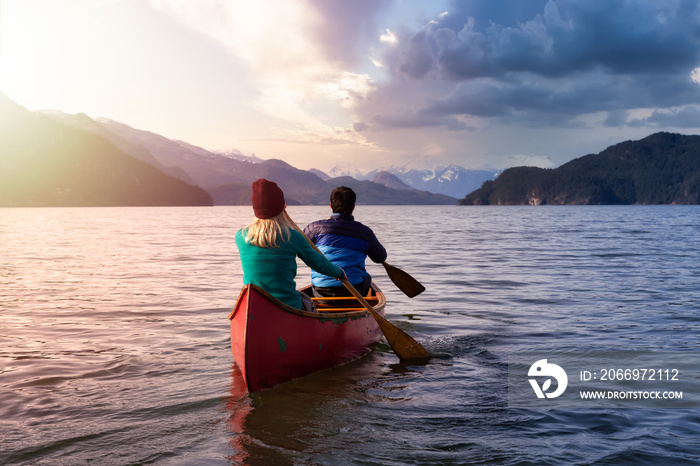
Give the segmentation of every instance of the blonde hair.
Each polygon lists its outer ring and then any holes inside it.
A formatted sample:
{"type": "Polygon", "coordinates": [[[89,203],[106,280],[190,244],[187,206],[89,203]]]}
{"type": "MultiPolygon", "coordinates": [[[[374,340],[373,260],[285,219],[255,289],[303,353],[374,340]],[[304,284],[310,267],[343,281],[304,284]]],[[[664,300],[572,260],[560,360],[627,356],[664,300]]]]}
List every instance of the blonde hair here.
{"type": "Polygon", "coordinates": [[[277,242],[280,238],[285,242],[289,241],[291,236],[290,230],[295,228],[295,225],[284,209],[280,214],[269,219],[264,219],[256,218],[245,230],[245,243],[264,248],[274,248],[279,247],[277,242]]]}

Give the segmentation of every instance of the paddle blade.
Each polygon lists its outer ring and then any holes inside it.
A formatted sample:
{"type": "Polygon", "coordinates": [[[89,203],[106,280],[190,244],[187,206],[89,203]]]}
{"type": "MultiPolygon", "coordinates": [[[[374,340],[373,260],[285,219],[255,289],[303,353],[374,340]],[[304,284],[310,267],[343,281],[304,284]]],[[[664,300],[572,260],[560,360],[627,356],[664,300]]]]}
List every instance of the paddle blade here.
{"type": "Polygon", "coordinates": [[[425,291],[425,287],[406,272],[385,262],[382,263],[389,277],[396,286],[407,296],[412,298],[425,291]]]}
{"type": "Polygon", "coordinates": [[[346,278],[342,278],[341,281],[351,293],[365,308],[376,320],[387,341],[402,362],[421,364],[427,363],[431,358],[430,354],[417,342],[413,338],[391,323],[376,311],[371,306],[346,278]]]}
{"type": "Polygon", "coordinates": [[[402,362],[406,363],[421,364],[427,363],[431,358],[430,354],[417,342],[409,335],[385,319],[380,316],[374,315],[387,341],[402,362]]]}

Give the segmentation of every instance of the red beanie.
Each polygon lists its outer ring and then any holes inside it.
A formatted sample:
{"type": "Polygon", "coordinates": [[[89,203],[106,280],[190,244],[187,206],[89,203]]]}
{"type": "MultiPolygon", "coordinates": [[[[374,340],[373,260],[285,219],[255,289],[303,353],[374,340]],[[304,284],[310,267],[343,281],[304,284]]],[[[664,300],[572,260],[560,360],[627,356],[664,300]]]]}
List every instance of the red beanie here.
{"type": "Polygon", "coordinates": [[[263,179],[257,179],[252,186],[252,201],[254,212],[256,217],[262,219],[268,219],[279,215],[283,210],[286,204],[283,192],[276,183],[263,179]]]}

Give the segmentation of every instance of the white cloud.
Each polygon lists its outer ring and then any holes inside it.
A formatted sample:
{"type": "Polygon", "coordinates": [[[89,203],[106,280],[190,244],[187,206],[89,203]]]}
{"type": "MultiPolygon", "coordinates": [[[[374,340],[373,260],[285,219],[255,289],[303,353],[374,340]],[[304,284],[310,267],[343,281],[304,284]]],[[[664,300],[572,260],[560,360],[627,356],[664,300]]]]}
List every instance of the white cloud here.
{"type": "Polygon", "coordinates": [[[554,168],[556,165],[548,156],[543,156],[520,154],[514,154],[505,158],[504,163],[504,167],[524,166],[546,168],[554,168]]]}
{"type": "Polygon", "coordinates": [[[384,68],[385,66],[382,62],[375,58],[370,56],[369,59],[372,64],[378,68],[384,68]]]}
{"type": "Polygon", "coordinates": [[[421,153],[431,157],[435,157],[444,154],[444,147],[440,143],[434,142],[426,145],[422,148],[421,153]]]}
{"type": "Polygon", "coordinates": [[[150,0],[154,7],[167,12],[183,24],[223,44],[239,59],[246,63],[259,93],[252,105],[255,110],[291,125],[284,131],[289,135],[296,134],[303,135],[301,142],[311,139],[318,141],[345,141],[351,144],[361,143],[354,132],[347,132],[336,128],[351,128],[353,120],[350,111],[356,99],[363,99],[372,88],[368,75],[347,72],[336,63],[327,60],[319,42],[312,32],[318,29],[322,19],[314,8],[304,1],[282,2],[272,0],[244,1],[202,0],[195,2],[184,0],[150,0]]]}
{"type": "Polygon", "coordinates": [[[695,82],[699,84],[700,84],[700,67],[698,67],[693,70],[691,74],[691,79],[695,82]]]}
{"type": "Polygon", "coordinates": [[[343,107],[348,108],[352,108],[355,100],[365,98],[374,88],[371,78],[367,75],[348,72],[343,72],[333,81],[320,81],[317,87],[318,93],[322,96],[333,100],[337,102],[343,107]]]}
{"type": "Polygon", "coordinates": [[[244,60],[257,72],[275,71],[310,66],[320,55],[319,49],[304,31],[316,27],[321,20],[305,2],[277,2],[270,0],[260,0],[253,2],[214,0],[199,0],[195,2],[184,0],[149,0],[156,9],[170,13],[175,19],[187,26],[225,45],[238,57],[244,60]]]}
{"type": "Polygon", "coordinates": [[[380,41],[384,43],[390,44],[394,44],[398,43],[398,39],[396,35],[389,29],[386,29],[386,31],[384,34],[380,35],[380,41]]]}

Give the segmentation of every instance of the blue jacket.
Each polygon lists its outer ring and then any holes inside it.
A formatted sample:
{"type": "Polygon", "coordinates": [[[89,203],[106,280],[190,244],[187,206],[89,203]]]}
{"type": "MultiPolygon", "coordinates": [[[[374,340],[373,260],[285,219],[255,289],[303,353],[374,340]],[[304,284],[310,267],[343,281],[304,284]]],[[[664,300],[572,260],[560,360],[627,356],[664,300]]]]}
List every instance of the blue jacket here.
{"type": "MultiPolygon", "coordinates": [[[[360,283],[368,275],[365,266],[365,260],[368,256],[373,262],[380,263],[385,261],[387,257],[386,251],[370,228],[354,220],[353,215],[339,214],[333,214],[330,218],[311,223],[304,229],[304,233],[324,254],[332,263],[344,270],[351,284],[360,283]]],[[[312,285],[319,287],[332,287],[343,286],[336,279],[312,271],[312,285]]]]}

